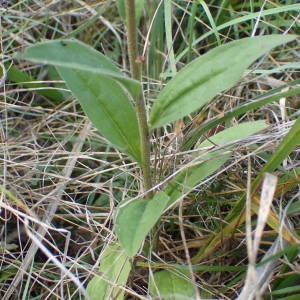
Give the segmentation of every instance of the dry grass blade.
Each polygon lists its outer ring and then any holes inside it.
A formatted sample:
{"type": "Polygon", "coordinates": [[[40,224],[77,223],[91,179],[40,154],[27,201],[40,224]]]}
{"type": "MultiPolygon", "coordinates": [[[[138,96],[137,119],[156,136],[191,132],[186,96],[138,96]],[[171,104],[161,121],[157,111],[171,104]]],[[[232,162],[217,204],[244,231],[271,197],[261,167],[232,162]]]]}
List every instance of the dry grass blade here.
{"type": "MultiPolygon", "coordinates": [[[[273,260],[261,266],[256,268],[249,267],[247,274],[245,285],[236,300],[261,299],[262,294],[268,287],[272,278],[273,273],[275,269],[278,265],[278,261],[273,260]]],[[[272,245],[264,255],[262,258],[262,261],[266,260],[277,253],[282,250],[283,246],[287,245],[287,242],[283,241],[283,243],[279,236],[273,243],[272,245]]]]}
{"type": "MultiPolygon", "coordinates": [[[[48,194],[42,199],[43,201],[49,199],[49,204],[42,219],[42,223],[44,223],[49,226],[55,214],[65,188],[67,183],[71,178],[72,173],[76,163],[79,155],[84,144],[88,133],[91,127],[89,120],[83,128],[79,135],[79,142],[75,143],[72,151],[70,157],[67,162],[62,173],[63,178],[58,184],[56,188],[48,194]]],[[[38,239],[35,241],[33,241],[18,271],[9,287],[4,295],[2,299],[7,300],[11,299],[12,294],[17,290],[20,283],[23,279],[24,274],[32,262],[34,258],[37,251],[42,244],[40,244],[47,232],[47,228],[42,225],[38,228],[37,233],[38,239]]]]}
{"type": "MultiPolygon", "coordinates": [[[[263,287],[266,287],[268,277],[271,277],[272,271],[272,264],[267,264],[262,267],[258,270],[255,267],[257,257],[260,243],[269,213],[273,201],[277,183],[277,177],[271,174],[266,173],[262,186],[262,190],[260,200],[260,206],[258,211],[258,215],[256,228],[254,231],[254,236],[252,235],[251,224],[251,200],[246,202],[248,207],[246,209],[247,217],[246,217],[248,229],[250,226],[250,230],[247,230],[247,237],[248,253],[249,265],[245,282],[244,287],[238,298],[240,300],[254,299],[259,299],[260,295],[264,292],[263,287]]],[[[251,198],[250,194],[247,196],[251,198]]]]}
{"type": "MultiPolygon", "coordinates": [[[[270,209],[271,209],[273,199],[275,194],[278,177],[269,173],[266,173],[265,176],[262,186],[262,190],[260,200],[260,205],[259,207],[257,223],[254,236],[253,242],[252,253],[254,258],[258,255],[259,246],[262,236],[264,228],[266,224],[270,209]]],[[[253,259],[252,262],[254,263],[253,259]]]]}

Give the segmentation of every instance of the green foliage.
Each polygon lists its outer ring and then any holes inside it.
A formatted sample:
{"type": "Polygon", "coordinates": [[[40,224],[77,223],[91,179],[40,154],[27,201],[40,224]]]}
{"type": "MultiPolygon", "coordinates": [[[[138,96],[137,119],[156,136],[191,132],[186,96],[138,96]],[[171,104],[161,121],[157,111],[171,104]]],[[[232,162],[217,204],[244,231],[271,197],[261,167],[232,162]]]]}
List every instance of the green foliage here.
{"type": "MultiPolygon", "coordinates": [[[[221,33],[224,29],[232,28],[236,31],[233,36],[234,39],[239,39],[245,35],[240,36],[240,32],[235,29],[245,22],[250,21],[256,20],[257,18],[264,17],[270,17],[271,20],[274,16],[278,16],[280,13],[291,12],[295,11],[296,12],[300,10],[300,4],[292,4],[290,5],[284,5],[268,9],[261,11],[254,12],[250,12],[240,17],[238,13],[236,17],[230,16],[227,21],[219,25],[215,28],[213,28],[207,32],[204,33],[199,37],[193,41],[191,47],[194,47],[200,43],[204,40],[215,34],[216,30],[221,33]]],[[[179,60],[190,50],[185,48],[176,59],[179,60]]],[[[226,9],[220,12],[223,13],[227,13],[232,10],[225,8],[226,9]]],[[[249,26],[245,29],[247,30],[251,29],[251,26],[249,26]]],[[[250,36],[248,32],[246,32],[246,36],[250,36]]]]}
{"type": "MultiPolygon", "coordinates": [[[[172,78],[161,91],[150,110],[150,118],[148,122],[150,129],[146,128],[146,142],[142,137],[140,126],[141,122],[140,115],[136,113],[136,104],[143,93],[141,83],[124,75],[116,65],[104,55],[83,43],[76,40],[56,40],[40,43],[27,48],[20,58],[54,66],[72,93],[78,100],[85,113],[102,135],[116,148],[127,155],[143,169],[145,159],[143,150],[150,144],[150,131],[169,124],[202,108],[221,92],[231,87],[240,80],[251,64],[273,48],[296,39],[295,35],[269,35],[236,40],[214,48],[192,62],[193,45],[213,33],[217,44],[221,45],[223,36],[220,31],[230,26],[235,26],[244,20],[253,20],[260,15],[256,13],[222,23],[225,19],[221,7],[215,18],[214,11],[204,1],[194,2],[189,20],[188,49],[184,49],[176,58],[174,30],[172,22],[177,11],[172,9],[173,1],[164,1],[164,5],[159,8],[156,15],[152,6],[153,30],[150,36],[151,43],[148,61],[154,65],[148,66],[149,74],[157,79],[162,68],[162,57],[157,57],[164,49],[165,38],[172,78]],[[196,17],[197,9],[202,7],[212,29],[195,40],[193,28],[197,23],[196,17]],[[188,52],[188,65],[177,73],[177,61],[188,52]],[[156,42],[156,32],[160,40],[156,42]]],[[[125,197],[116,210],[114,232],[119,242],[107,246],[102,253],[99,270],[89,283],[87,290],[92,300],[116,299],[120,300],[124,298],[124,289],[131,270],[130,259],[135,257],[148,234],[159,220],[166,209],[194,190],[197,185],[220,169],[228,160],[234,151],[238,141],[262,130],[268,127],[264,121],[244,122],[230,128],[230,120],[280,98],[294,95],[299,92],[298,81],[291,82],[292,89],[285,91],[281,87],[262,94],[251,102],[239,105],[223,115],[211,119],[187,133],[183,132],[183,140],[180,150],[194,150],[186,155],[189,159],[175,160],[174,167],[176,174],[168,174],[169,178],[159,178],[165,182],[159,182],[155,176],[159,173],[156,162],[151,165],[153,173],[152,181],[159,184],[157,188],[151,187],[154,195],[147,199],[141,199],[135,190],[125,197]],[[219,125],[228,127],[222,131],[212,136],[210,130],[219,125]]],[[[166,299],[188,299],[195,298],[195,290],[190,278],[164,269],[150,276],[149,290],[152,296],[157,296],[166,299]]],[[[243,210],[245,196],[236,202],[234,207],[227,216],[225,228],[205,240],[205,244],[192,259],[193,264],[212,252],[244,218],[243,210]]],[[[264,172],[274,171],[288,154],[300,143],[300,117],[252,183],[253,190],[257,190],[264,172]]],[[[32,80],[25,74],[21,74],[18,69],[11,69],[10,79],[17,82],[32,80]]],[[[223,266],[193,266],[194,270],[207,272],[213,269],[216,272],[229,271],[223,266]]],[[[135,1],[137,11],[136,18],[139,22],[143,12],[145,0],[135,1]]],[[[287,290],[284,286],[272,293],[280,295],[299,291],[294,285],[287,290]]],[[[279,220],[274,212],[267,223],[274,229],[279,227],[279,220]]],[[[116,1],[120,15],[126,20],[125,6],[126,1],[116,1]]],[[[59,95],[46,92],[42,95],[56,100],[59,95]]],[[[296,7],[291,5],[287,8],[272,9],[281,12],[292,10],[296,7]]],[[[299,204],[291,207],[292,212],[299,213],[299,204]]],[[[145,172],[142,172],[142,185],[146,180],[145,172]]],[[[229,1],[223,1],[221,5],[227,8],[229,1]]],[[[43,85],[32,83],[34,88],[44,87],[43,85]]],[[[171,264],[165,264],[162,268],[167,269],[171,264]]],[[[263,17],[272,12],[262,12],[263,17]]],[[[235,29],[236,37],[240,33],[235,29]]],[[[158,153],[157,157],[162,157],[162,153],[158,153]]],[[[159,131],[154,131],[159,137],[159,131]]]]}
{"type": "MultiPolygon", "coordinates": [[[[276,290],[272,292],[272,295],[276,296],[281,295],[288,294],[292,293],[294,295],[298,292],[300,291],[300,287],[297,283],[297,285],[293,286],[280,289],[276,290]]],[[[298,296],[300,295],[299,293],[298,296]]]]}
{"type": "Polygon", "coordinates": [[[184,168],[165,188],[165,192],[169,195],[170,199],[167,205],[172,205],[183,196],[189,193],[197,185],[203,180],[211,175],[223,165],[231,155],[222,151],[215,151],[213,158],[204,155],[204,162],[196,162],[192,166],[184,168]]]}
{"type": "Polygon", "coordinates": [[[123,246],[129,256],[133,257],[137,252],[143,240],[159,219],[165,208],[168,202],[169,198],[164,192],[160,192],[155,195],[153,199],[140,199],[130,200],[123,203],[119,207],[116,219],[116,233],[122,246],[123,246]]]}
{"type": "Polygon", "coordinates": [[[269,51],[276,46],[293,40],[297,36],[270,35],[272,36],[265,36],[241,39],[215,48],[189,64],[176,75],[166,86],[158,96],[152,108],[149,124],[150,123],[151,128],[156,128],[176,120],[202,107],[220,92],[233,86],[242,76],[251,63],[265,53],[269,51]]]}
{"type": "MultiPolygon", "coordinates": [[[[42,63],[53,64],[70,89],[80,102],[84,111],[101,133],[116,147],[133,158],[141,164],[142,159],[137,117],[128,95],[135,97],[139,94],[140,88],[139,84],[123,75],[113,63],[100,53],[77,41],[62,40],[43,43],[30,47],[22,54],[22,58],[42,63]]],[[[146,236],[160,218],[167,205],[171,205],[183,195],[189,192],[204,179],[220,168],[230,158],[226,144],[248,136],[265,128],[265,122],[259,121],[248,123],[240,124],[215,135],[197,146],[196,160],[193,165],[185,167],[166,187],[164,192],[157,193],[152,199],[139,199],[126,201],[119,206],[116,219],[116,227],[115,231],[122,247],[114,245],[106,250],[100,269],[102,273],[115,283],[120,284],[126,283],[130,268],[127,256],[134,257],[146,236]],[[206,149],[217,145],[221,148],[209,153],[206,149]]],[[[192,62],[175,76],[160,93],[152,109],[150,120],[152,128],[158,127],[175,120],[203,106],[221,91],[233,85],[243,74],[250,63],[275,46],[293,40],[295,36],[265,36],[239,40],[216,48],[192,62]]],[[[156,279],[159,286],[159,292],[165,296],[178,294],[184,285],[191,284],[176,275],[159,272],[156,279]]],[[[94,299],[106,299],[116,292],[112,285],[97,275],[90,283],[88,290],[94,299]]],[[[285,148],[293,149],[294,141],[290,139],[285,144],[285,148]]],[[[122,292],[117,298],[122,299],[122,292]]],[[[297,126],[296,134],[300,130],[297,126]]],[[[190,296],[188,291],[185,295],[190,296]]]]}
{"type": "Polygon", "coordinates": [[[163,299],[174,300],[182,300],[195,299],[195,292],[193,284],[191,282],[190,278],[186,277],[182,274],[180,275],[176,273],[166,270],[165,270],[154,273],[153,278],[150,282],[150,292],[152,296],[157,296],[163,299]]]}
{"type": "Polygon", "coordinates": [[[37,62],[51,64],[55,66],[69,88],[79,101],[83,109],[94,125],[115,147],[134,158],[137,162],[141,162],[140,144],[138,126],[134,108],[128,95],[123,86],[127,87],[128,91],[135,95],[139,92],[140,85],[137,82],[125,77],[112,62],[99,52],[80,42],[72,40],[52,41],[38,44],[28,48],[22,55],[23,58],[37,62]]]}
{"type": "MultiPolygon", "coordinates": [[[[300,275],[296,273],[293,273],[291,269],[289,267],[285,275],[282,271],[281,269],[281,275],[277,280],[278,281],[274,288],[274,285],[271,293],[267,294],[280,299],[289,299],[287,298],[292,296],[286,296],[288,295],[297,295],[299,298],[300,292],[299,285],[300,275]]],[[[295,257],[292,258],[295,259],[295,257]]]]}
{"type": "Polygon", "coordinates": [[[125,251],[116,242],[106,247],[104,251],[101,255],[101,261],[99,271],[99,275],[97,275],[89,282],[88,286],[87,291],[91,299],[89,300],[105,300],[114,299],[119,300],[123,299],[124,292],[122,289],[125,285],[127,281],[129,273],[131,269],[131,265],[125,251]]]}
{"type": "Polygon", "coordinates": [[[298,215],[300,212],[300,204],[297,200],[297,202],[293,202],[292,204],[288,206],[288,209],[287,214],[290,215],[298,215]]]}
{"type": "Polygon", "coordinates": [[[101,75],[89,76],[88,72],[75,70],[67,68],[58,67],[58,72],[66,82],[67,86],[71,89],[73,93],[80,102],[83,109],[94,125],[111,143],[123,152],[134,158],[138,162],[142,161],[141,160],[139,134],[137,121],[133,107],[127,95],[117,82],[101,75]]]}
{"type": "MultiPolygon", "coordinates": [[[[3,268],[0,272],[0,283],[3,282],[8,278],[12,277],[16,274],[17,270],[16,268],[11,267],[9,268],[3,268]]],[[[16,246],[16,245],[6,245],[5,247],[6,251],[9,250],[18,248],[16,246]]],[[[2,250],[2,245],[0,245],[0,250],[2,250]]]]}

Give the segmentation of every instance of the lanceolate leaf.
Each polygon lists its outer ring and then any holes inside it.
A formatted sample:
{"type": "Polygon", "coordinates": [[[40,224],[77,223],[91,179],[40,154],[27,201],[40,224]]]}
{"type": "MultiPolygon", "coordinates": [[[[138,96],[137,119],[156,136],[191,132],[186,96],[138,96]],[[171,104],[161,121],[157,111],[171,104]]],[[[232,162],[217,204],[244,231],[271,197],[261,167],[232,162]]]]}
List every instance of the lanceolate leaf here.
{"type": "Polygon", "coordinates": [[[115,243],[107,247],[102,255],[101,260],[99,271],[99,275],[97,275],[88,283],[87,291],[89,295],[91,300],[107,300],[114,299],[119,300],[123,299],[124,292],[121,288],[125,286],[131,269],[131,265],[125,251],[119,245],[115,243]]]}
{"type": "Polygon", "coordinates": [[[89,118],[102,135],[106,137],[115,147],[134,158],[137,162],[141,162],[140,142],[137,119],[134,109],[123,89],[113,80],[104,76],[74,69],[57,67],[59,73],[66,83],[69,88],[79,101],[84,111],[89,118]]]}
{"type": "Polygon", "coordinates": [[[137,95],[140,91],[140,85],[128,78],[124,77],[115,65],[103,55],[90,47],[80,42],[73,40],[62,40],[42,43],[29,47],[21,57],[32,61],[51,64],[55,66],[69,88],[79,101],[84,111],[89,118],[102,135],[108,139],[115,147],[134,158],[137,162],[141,162],[140,139],[136,114],[134,108],[124,87],[134,95],[137,95]]]}
{"type": "Polygon", "coordinates": [[[200,108],[208,102],[220,92],[233,86],[241,77],[251,63],[270,50],[274,47],[293,40],[297,36],[289,35],[272,35],[241,39],[215,48],[192,62],[179,72],[166,86],[159,95],[152,109],[150,120],[150,125],[152,129],[164,125],[190,113],[200,108]]]}
{"type": "Polygon", "coordinates": [[[124,248],[129,256],[134,256],[138,251],[143,241],[152,228],[159,219],[165,208],[169,198],[165,193],[160,192],[155,195],[153,199],[138,199],[122,204],[118,209],[116,220],[116,233],[121,244],[124,248]]]}
{"type": "Polygon", "coordinates": [[[165,192],[169,195],[170,199],[168,203],[170,205],[177,201],[182,196],[189,192],[204,179],[208,177],[217,170],[227,161],[230,156],[228,152],[233,146],[226,146],[226,144],[234,142],[260,131],[266,128],[266,125],[264,121],[256,121],[254,122],[246,122],[227,129],[211,137],[196,147],[199,149],[198,154],[199,158],[193,166],[183,169],[166,187],[165,192]],[[212,152],[207,149],[215,146],[222,148],[212,152]]]}
{"type": "Polygon", "coordinates": [[[65,67],[83,71],[87,71],[90,73],[100,74],[115,80],[123,84],[130,93],[134,96],[139,96],[141,90],[141,86],[139,82],[130,78],[124,76],[113,62],[104,55],[91,47],[77,40],[54,40],[36,44],[27,48],[24,53],[20,54],[16,57],[40,63],[53,65],[57,67],[65,67]]]}

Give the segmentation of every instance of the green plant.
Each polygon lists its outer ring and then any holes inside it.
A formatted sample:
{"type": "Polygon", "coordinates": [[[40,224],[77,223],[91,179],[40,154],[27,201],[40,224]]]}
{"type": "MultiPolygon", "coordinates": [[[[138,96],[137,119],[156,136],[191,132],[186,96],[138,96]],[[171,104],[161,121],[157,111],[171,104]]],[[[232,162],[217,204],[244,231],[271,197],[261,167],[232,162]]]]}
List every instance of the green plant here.
{"type": "MultiPolygon", "coordinates": [[[[136,255],[145,238],[166,210],[188,193],[204,179],[219,169],[228,159],[233,148],[232,143],[264,129],[266,125],[261,121],[255,121],[228,128],[203,142],[198,140],[215,127],[222,124],[225,120],[249,111],[253,106],[244,106],[207,125],[197,132],[198,138],[192,141],[188,138],[184,138],[185,143],[180,146],[186,150],[194,150],[190,158],[190,162],[171,175],[165,185],[166,178],[161,178],[156,182],[153,175],[156,170],[151,170],[150,157],[150,136],[154,130],[195,112],[202,108],[221,92],[233,86],[243,75],[251,63],[278,45],[292,41],[296,36],[273,35],[241,39],[215,48],[192,62],[174,76],[160,92],[151,110],[149,121],[147,121],[142,87],[140,82],[141,64],[138,60],[135,27],[134,1],[127,1],[127,18],[129,53],[132,75],[132,79],[125,76],[107,57],[76,40],[58,40],[41,43],[28,48],[22,55],[23,59],[54,65],[61,77],[80,103],[86,114],[103,136],[115,147],[139,165],[142,171],[144,184],[142,196],[138,195],[132,199],[128,199],[119,205],[115,220],[116,224],[115,232],[120,244],[113,244],[104,255],[108,257],[107,262],[100,267],[101,274],[96,274],[88,289],[93,299],[107,299],[112,296],[122,298],[122,287],[126,282],[130,267],[127,262],[136,255]],[[123,257],[121,264],[117,258],[123,257]]],[[[273,171],[290,151],[298,144],[299,121],[297,121],[290,133],[263,171],[273,171]]],[[[257,100],[256,107],[287,94],[292,95],[300,92],[297,87],[287,92],[278,91],[271,95],[266,95],[257,100]]],[[[233,211],[229,219],[229,233],[239,221],[233,211]]],[[[278,220],[275,214],[268,224],[278,225],[278,220]]],[[[205,255],[200,251],[193,259],[195,262],[205,255]]],[[[261,178],[262,172],[253,184],[255,191],[261,178]]],[[[207,249],[215,248],[216,241],[212,240],[207,249]]],[[[236,207],[244,204],[241,198],[236,207]]]]}

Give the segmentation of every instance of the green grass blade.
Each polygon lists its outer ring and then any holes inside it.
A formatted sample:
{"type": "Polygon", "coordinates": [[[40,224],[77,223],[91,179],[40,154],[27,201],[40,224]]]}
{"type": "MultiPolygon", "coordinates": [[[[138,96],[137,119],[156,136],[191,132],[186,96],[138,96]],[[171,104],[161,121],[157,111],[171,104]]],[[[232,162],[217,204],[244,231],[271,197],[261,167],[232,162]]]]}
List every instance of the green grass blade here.
{"type": "Polygon", "coordinates": [[[171,72],[172,72],[171,76],[175,76],[176,72],[177,74],[175,56],[173,48],[172,27],[172,7],[171,0],[165,0],[164,3],[164,8],[165,24],[166,40],[168,52],[168,57],[170,62],[171,72]]]}
{"type": "Polygon", "coordinates": [[[204,0],[198,0],[198,1],[201,5],[206,14],[211,26],[217,41],[218,45],[221,45],[221,41],[219,33],[217,29],[217,27],[213,18],[207,5],[204,0]]]}
{"type": "MultiPolygon", "coordinates": [[[[135,0],[135,8],[136,22],[138,23],[141,17],[142,17],[143,11],[145,7],[145,0],[135,0]]],[[[126,13],[125,4],[125,0],[116,0],[116,4],[117,4],[118,11],[120,15],[123,19],[124,20],[126,20],[126,13]]]]}
{"type": "Polygon", "coordinates": [[[195,30],[194,28],[196,23],[195,19],[196,15],[196,13],[198,10],[198,6],[199,6],[197,2],[193,1],[192,4],[191,10],[191,14],[189,15],[187,28],[188,40],[188,47],[187,62],[189,63],[192,59],[193,47],[192,47],[195,35],[195,30]]]}
{"type": "MultiPolygon", "coordinates": [[[[247,265],[240,265],[236,266],[226,265],[206,265],[202,264],[200,265],[192,265],[192,269],[195,271],[204,272],[229,272],[246,271],[248,267],[247,265]]],[[[168,263],[146,262],[139,261],[138,263],[137,261],[137,266],[142,267],[150,267],[153,269],[169,269],[176,270],[181,272],[185,272],[189,271],[189,266],[172,263],[168,263]]]]}
{"type": "Polygon", "coordinates": [[[153,78],[158,79],[163,68],[163,56],[159,53],[163,53],[165,48],[165,44],[164,9],[164,5],[161,3],[155,10],[152,4],[149,8],[148,16],[153,18],[151,31],[150,34],[150,40],[148,53],[147,58],[147,70],[148,76],[153,78]]]}
{"type": "MultiPolygon", "coordinates": [[[[300,287],[299,285],[295,285],[297,286],[288,287],[280,289],[281,290],[276,290],[270,293],[271,295],[276,296],[274,295],[279,295],[291,293],[295,294],[296,292],[300,292],[300,287]]],[[[300,297],[300,294],[298,294],[299,295],[300,297]]]]}
{"type": "Polygon", "coordinates": [[[280,297],[280,300],[298,300],[300,298],[300,294],[297,294],[293,295],[285,297],[280,297]]]}
{"type": "Polygon", "coordinates": [[[275,153],[274,153],[270,159],[262,169],[256,181],[255,180],[255,185],[257,185],[260,180],[266,171],[267,172],[273,172],[282,162],[295,148],[296,147],[300,145],[300,116],[299,116],[288,133],[282,141],[279,146],[275,153]]]}
{"type": "MultiPolygon", "coordinates": [[[[232,26],[235,26],[239,24],[250,20],[254,20],[260,17],[262,18],[266,16],[275,16],[278,14],[291,11],[296,11],[300,12],[300,4],[292,4],[290,5],[284,5],[279,7],[268,9],[261,11],[253,13],[247,13],[245,16],[239,17],[217,26],[217,27],[204,34],[193,42],[193,46],[195,46],[199,45],[199,43],[215,33],[216,29],[219,33],[222,30],[232,26]]],[[[186,55],[188,51],[188,49],[186,49],[180,53],[181,54],[176,57],[176,62],[181,61],[182,57],[186,55]]],[[[239,38],[238,36],[235,38],[239,38]]]]}

